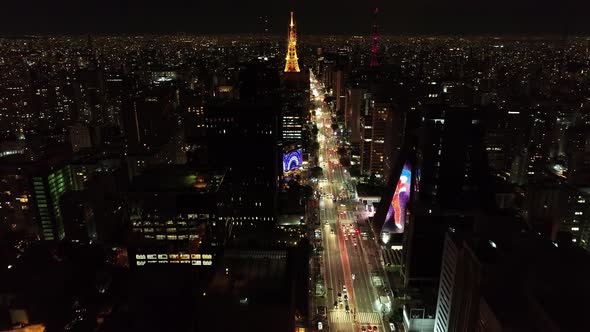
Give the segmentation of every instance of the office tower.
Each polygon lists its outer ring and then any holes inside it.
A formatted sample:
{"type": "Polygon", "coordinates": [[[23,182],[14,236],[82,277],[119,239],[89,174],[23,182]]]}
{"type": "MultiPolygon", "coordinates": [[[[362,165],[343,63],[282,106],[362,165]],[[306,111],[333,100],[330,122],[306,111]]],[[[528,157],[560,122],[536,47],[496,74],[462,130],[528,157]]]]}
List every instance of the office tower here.
{"type": "Polygon", "coordinates": [[[165,87],[152,89],[123,102],[122,118],[124,133],[128,151],[132,152],[145,151],[154,151],[172,140],[176,131],[178,122],[173,105],[177,103],[177,98],[172,90],[165,87]]]}
{"type": "Polygon", "coordinates": [[[309,117],[308,113],[309,105],[309,95],[310,91],[309,82],[309,72],[301,72],[299,73],[284,73],[281,82],[280,92],[281,102],[281,142],[284,147],[285,153],[302,147],[303,125],[309,117]]]}
{"type": "Polygon", "coordinates": [[[450,310],[452,303],[455,281],[456,272],[457,266],[458,256],[462,254],[462,243],[456,240],[453,232],[448,232],[445,237],[444,247],[442,255],[441,272],[439,286],[439,290],[437,302],[437,308],[435,324],[435,332],[442,332],[449,331],[450,310]]]}
{"type": "Polygon", "coordinates": [[[0,142],[0,158],[13,155],[24,155],[26,147],[26,141],[23,136],[23,138],[9,137],[4,137],[0,142]]]}
{"type": "Polygon", "coordinates": [[[392,104],[387,98],[379,97],[373,97],[368,101],[368,105],[361,117],[361,161],[360,166],[361,174],[368,175],[375,175],[378,179],[383,177],[385,157],[386,153],[385,148],[385,144],[386,130],[391,128],[387,121],[392,121],[392,104]]]}
{"type": "MultiPolygon", "coordinates": [[[[434,332],[453,331],[475,331],[475,319],[478,307],[481,287],[485,282],[483,274],[485,263],[481,260],[489,260],[495,256],[494,250],[497,249],[497,240],[480,239],[471,232],[461,231],[451,227],[446,233],[444,241],[444,248],[442,254],[442,260],[434,332]]],[[[505,228],[507,234],[515,231],[511,228],[505,228]]]]}
{"type": "Polygon", "coordinates": [[[180,99],[179,97],[181,111],[182,121],[184,133],[188,141],[192,141],[197,139],[205,134],[204,111],[204,96],[200,91],[190,90],[189,89],[180,91],[180,99]]]}
{"type": "Polygon", "coordinates": [[[382,229],[382,241],[395,245],[403,244],[403,267],[404,281],[406,285],[422,284],[435,287],[440,273],[440,258],[445,230],[452,226],[457,229],[471,229],[493,203],[493,198],[489,190],[487,166],[483,144],[483,135],[478,109],[473,107],[454,107],[436,104],[425,106],[407,120],[407,136],[395,167],[387,185],[387,190],[377,210],[375,221],[382,229]]]}
{"type": "Polygon", "coordinates": [[[327,92],[333,97],[334,105],[338,119],[338,122],[344,123],[344,115],[346,99],[346,90],[350,69],[350,51],[346,48],[340,48],[333,52],[324,52],[318,60],[321,65],[321,70],[318,74],[318,78],[325,84],[327,92]]]}
{"type": "Polygon", "coordinates": [[[532,229],[540,234],[545,238],[557,241],[561,234],[569,234],[570,241],[586,249],[590,243],[590,221],[589,217],[590,209],[590,197],[583,187],[578,187],[568,184],[566,180],[547,175],[547,176],[530,181],[526,187],[527,195],[524,204],[524,208],[526,220],[532,229]]]}
{"type": "Polygon", "coordinates": [[[345,110],[344,116],[345,122],[345,128],[349,138],[351,145],[359,145],[361,141],[361,115],[360,117],[361,112],[363,97],[366,91],[362,86],[361,82],[356,81],[349,84],[346,89],[345,110]]]}
{"type": "Polygon", "coordinates": [[[32,182],[30,178],[30,164],[19,162],[12,162],[8,160],[11,157],[2,157],[0,165],[0,217],[4,222],[3,229],[6,230],[10,229],[18,231],[24,231],[26,234],[37,235],[37,229],[34,218],[36,213],[35,204],[33,197],[32,182]]]}
{"type": "Polygon", "coordinates": [[[299,66],[296,45],[297,47],[297,40],[296,29],[293,16],[293,12],[291,12],[291,16],[289,28],[288,45],[284,72],[300,72],[299,66]]]}
{"type": "Polygon", "coordinates": [[[212,265],[212,256],[216,250],[224,245],[231,228],[224,211],[227,198],[224,186],[225,171],[200,172],[187,166],[164,166],[147,170],[132,181],[129,191],[124,194],[129,222],[132,233],[130,249],[133,265],[140,267],[152,264],[189,264],[193,266],[205,266],[212,265]]]}
{"type": "Polygon", "coordinates": [[[210,100],[204,107],[206,134],[191,153],[190,163],[201,165],[205,158],[207,166],[214,169],[227,168],[231,169],[225,179],[230,187],[237,211],[235,216],[251,222],[267,222],[275,220],[277,186],[280,173],[280,145],[278,147],[279,109],[275,103],[268,101],[247,102],[243,101],[222,101],[210,100]]]}
{"type": "MultiPolygon", "coordinates": [[[[238,71],[236,75],[237,77],[236,81],[233,85],[237,88],[238,94],[238,99],[246,101],[253,101],[277,96],[280,83],[280,78],[277,74],[277,69],[275,64],[269,60],[259,59],[257,60],[251,61],[239,64],[236,69],[238,71]]],[[[283,73],[283,76],[287,76],[292,77],[287,73],[283,73]]],[[[298,74],[292,74],[297,78],[298,74]]]]}
{"type": "Polygon", "coordinates": [[[333,82],[331,82],[332,91],[335,104],[334,103],[338,122],[344,123],[344,119],[346,92],[346,88],[350,70],[350,57],[348,49],[338,49],[336,55],[336,65],[334,69],[333,82]]]}
{"type": "Polygon", "coordinates": [[[67,240],[87,243],[89,240],[96,241],[98,237],[96,227],[96,222],[94,218],[94,212],[89,203],[88,193],[83,191],[72,191],[64,193],[60,200],[60,203],[63,217],[64,231],[64,236],[67,240]]]}
{"type": "Polygon", "coordinates": [[[483,141],[483,130],[480,120],[481,115],[477,109],[472,107],[452,107],[441,105],[428,105],[422,115],[416,152],[416,161],[414,170],[415,180],[409,226],[403,240],[405,262],[404,271],[406,283],[436,282],[440,273],[440,257],[437,253],[441,252],[445,228],[452,227],[459,229],[469,229],[475,226],[493,205],[493,198],[490,190],[489,177],[483,141]]]}
{"type": "Polygon", "coordinates": [[[93,146],[91,140],[89,127],[81,124],[77,124],[69,127],[69,132],[70,140],[72,147],[73,152],[75,153],[83,149],[90,148],[93,146]]]}
{"type": "Polygon", "coordinates": [[[471,106],[463,106],[427,105],[424,110],[418,132],[416,168],[420,170],[420,189],[416,199],[425,204],[433,204],[441,208],[456,209],[469,209],[477,207],[485,207],[489,202],[489,193],[486,188],[489,184],[487,160],[483,143],[483,126],[481,122],[481,109],[471,106]]]}
{"type": "MultiPolygon", "coordinates": [[[[528,181],[538,176],[542,176],[551,152],[553,139],[550,133],[555,120],[548,110],[535,108],[523,111],[528,117],[524,120],[520,130],[522,134],[517,136],[517,141],[520,149],[514,164],[512,174],[513,182],[520,184],[524,184],[528,181]]],[[[514,114],[521,111],[513,111],[514,114]]]]}
{"type": "Polygon", "coordinates": [[[580,125],[576,126],[573,126],[567,129],[566,152],[568,175],[568,182],[577,186],[586,186],[590,185],[590,126],[586,125],[585,126],[580,125]]]}
{"type": "Polygon", "coordinates": [[[63,239],[65,235],[62,212],[60,205],[60,200],[63,194],[74,189],[74,182],[70,165],[66,165],[59,167],[48,167],[41,171],[32,178],[32,182],[34,193],[34,197],[37,209],[39,224],[39,231],[41,239],[46,241],[63,239]]]}
{"type": "Polygon", "coordinates": [[[321,57],[317,60],[320,62],[320,69],[318,73],[318,78],[325,84],[327,92],[330,92],[333,88],[334,83],[335,79],[335,75],[337,66],[337,54],[333,52],[323,52],[321,57]]]}
{"type": "Polygon", "coordinates": [[[588,307],[582,299],[587,296],[588,290],[583,286],[590,272],[586,267],[590,259],[587,252],[580,248],[551,242],[518,228],[515,223],[509,221],[482,233],[464,232],[452,229],[446,233],[440,279],[440,286],[434,332],[455,331],[504,331],[508,330],[529,331],[580,331],[584,330],[583,315],[572,315],[571,311],[584,312],[588,307]],[[570,301],[579,305],[564,309],[562,305],[570,301]]]}
{"type": "Polygon", "coordinates": [[[405,104],[401,103],[392,104],[392,110],[386,113],[388,117],[385,122],[384,150],[383,177],[384,183],[388,183],[394,167],[398,160],[403,146],[406,132],[406,121],[408,116],[408,112],[411,112],[405,104]]]}

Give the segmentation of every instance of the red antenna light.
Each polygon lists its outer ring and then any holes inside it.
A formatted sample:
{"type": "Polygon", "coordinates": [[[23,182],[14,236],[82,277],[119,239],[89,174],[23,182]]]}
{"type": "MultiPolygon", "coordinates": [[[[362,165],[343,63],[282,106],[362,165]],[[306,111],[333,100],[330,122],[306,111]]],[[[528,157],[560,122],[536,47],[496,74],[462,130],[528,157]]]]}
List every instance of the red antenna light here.
{"type": "Polygon", "coordinates": [[[379,46],[378,42],[379,38],[377,18],[378,11],[379,11],[378,7],[377,6],[374,10],[373,20],[372,35],[372,43],[370,61],[370,67],[377,67],[380,65],[379,58],[379,46]]]}

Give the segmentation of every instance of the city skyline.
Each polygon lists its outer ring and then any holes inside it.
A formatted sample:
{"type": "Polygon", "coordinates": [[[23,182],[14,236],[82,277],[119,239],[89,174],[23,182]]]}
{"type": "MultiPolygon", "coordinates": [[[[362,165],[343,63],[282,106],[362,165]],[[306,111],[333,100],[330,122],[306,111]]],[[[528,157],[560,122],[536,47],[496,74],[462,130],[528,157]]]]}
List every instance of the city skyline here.
{"type": "Polygon", "coordinates": [[[566,20],[574,7],[563,5],[550,13],[550,5],[525,0],[510,6],[507,1],[485,4],[424,0],[412,4],[347,2],[231,4],[225,0],[202,3],[171,1],[159,4],[92,2],[86,5],[65,1],[29,7],[28,14],[1,23],[25,22],[36,34],[0,34],[0,278],[0,330],[10,332],[230,331],[325,332],[586,332],[590,302],[590,104],[590,38],[574,37],[571,28],[580,22],[566,20]],[[480,35],[477,31],[508,30],[519,27],[520,36],[480,35]],[[432,35],[395,35],[403,29],[427,29],[432,35]],[[554,35],[524,36],[526,31],[554,31],[554,35]],[[448,33],[459,29],[469,37],[448,33]],[[55,35],[56,27],[70,32],[55,35]],[[193,33],[176,33],[181,27],[193,33]]]}
{"type": "Polygon", "coordinates": [[[42,1],[7,3],[0,17],[0,34],[20,33],[67,34],[105,33],[109,34],[124,33],[187,33],[204,34],[227,33],[257,33],[284,34],[288,28],[285,24],[289,11],[294,10],[300,23],[300,34],[369,34],[371,30],[371,13],[374,7],[380,7],[380,30],[383,35],[414,34],[455,34],[462,35],[485,34],[535,34],[584,35],[590,33],[590,25],[582,14],[590,10],[590,4],[572,1],[560,6],[544,1],[521,0],[517,1],[499,0],[492,4],[472,3],[456,0],[442,1],[426,0],[402,3],[372,1],[360,3],[351,1],[339,2],[334,0],[312,3],[289,1],[280,4],[266,0],[251,4],[225,0],[212,2],[191,2],[175,0],[164,3],[129,1],[86,1],[82,3],[69,0],[49,3],[42,1]]]}

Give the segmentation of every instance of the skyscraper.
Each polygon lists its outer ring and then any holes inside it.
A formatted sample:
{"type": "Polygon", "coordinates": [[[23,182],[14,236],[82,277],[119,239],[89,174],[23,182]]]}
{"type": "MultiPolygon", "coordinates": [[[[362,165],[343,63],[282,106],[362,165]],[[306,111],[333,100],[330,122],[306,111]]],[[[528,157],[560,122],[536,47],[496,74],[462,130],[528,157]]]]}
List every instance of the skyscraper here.
{"type": "Polygon", "coordinates": [[[375,175],[379,178],[383,177],[384,164],[385,158],[385,144],[386,129],[390,128],[387,121],[392,119],[390,115],[392,111],[391,102],[384,100],[380,100],[376,98],[372,98],[361,120],[361,174],[375,175]]]}
{"type": "Polygon", "coordinates": [[[476,108],[432,104],[424,107],[408,121],[407,136],[393,172],[388,181],[387,193],[382,200],[375,217],[377,224],[382,227],[382,240],[386,243],[398,245],[403,242],[404,277],[406,285],[436,285],[440,274],[440,254],[444,240],[444,234],[448,227],[471,229],[493,201],[491,195],[487,195],[487,165],[484,154],[482,128],[479,121],[480,114],[476,108]]]}
{"type": "Polygon", "coordinates": [[[40,222],[39,231],[42,240],[61,240],[65,235],[62,213],[59,201],[63,194],[72,190],[74,186],[70,164],[59,168],[49,168],[32,178],[33,183],[35,200],[37,204],[38,216],[40,222]]]}

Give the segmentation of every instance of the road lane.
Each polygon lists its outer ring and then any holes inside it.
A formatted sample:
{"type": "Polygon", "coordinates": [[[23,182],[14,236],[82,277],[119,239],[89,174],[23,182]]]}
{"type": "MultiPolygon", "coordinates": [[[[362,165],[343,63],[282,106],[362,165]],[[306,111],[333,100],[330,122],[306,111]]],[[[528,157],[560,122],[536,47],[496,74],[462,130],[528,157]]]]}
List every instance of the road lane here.
{"type": "MultiPolygon", "coordinates": [[[[325,302],[329,312],[328,323],[330,331],[360,331],[361,323],[379,326],[379,331],[383,331],[382,327],[381,314],[375,311],[375,303],[378,299],[378,293],[371,281],[371,274],[374,265],[366,251],[373,250],[371,246],[366,246],[364,242],[370,240],[362,240],[360,234],[355,234],[357,246],[353,246],[353,241],[350,234],[346,234],[346,240],[342,225],[353,225],[356,232],[356,218],[355,214],[356,202],[349,199],[356,199],[357,195],[349,174],[339,163],[336,151],[338,145],[330,127],[332,121],[329,106],[324,104],[316,114],[315,120],[319,130],[320,144],[319,155],[320,165],[323,169],[324,176],[318,186],[322,195],[320,203],[320,220],[322,232],[322,244],[324,248],[324,258],[321,262],[323,266],[325,286],[327,290],[325,302]],[[346,285],[350,308],[354,310],[354,314],[347,314],[344,309],[344,305],[334,308],[334,301],[338,301],[337,293],[342,292],[342,284],[346,285]],[[343,200],[334,201],[342,192],[343,200]],[[334,228],[335,234],[329,232],[334,228]],[[325,225],[326,219],[330,224],[325,225]],[[354,272],[355,279],[351,280],[354,272]]],[[[323,96],[323,91],[316,81],[312,81],[312,88],[317,89],[319,95],[323,96]]]]}

